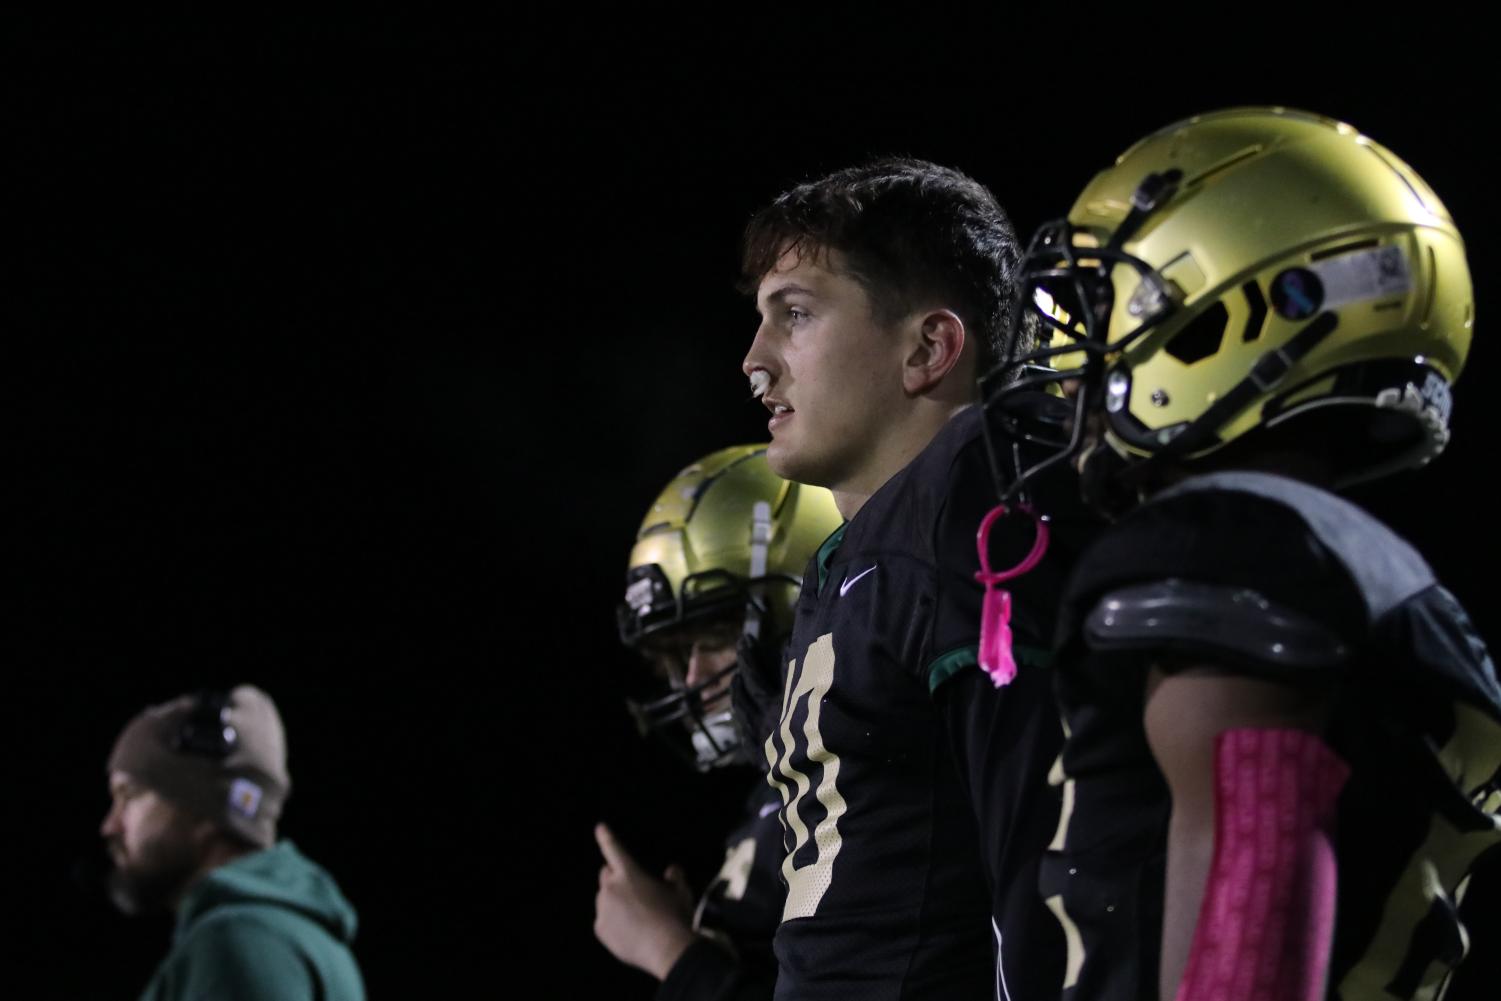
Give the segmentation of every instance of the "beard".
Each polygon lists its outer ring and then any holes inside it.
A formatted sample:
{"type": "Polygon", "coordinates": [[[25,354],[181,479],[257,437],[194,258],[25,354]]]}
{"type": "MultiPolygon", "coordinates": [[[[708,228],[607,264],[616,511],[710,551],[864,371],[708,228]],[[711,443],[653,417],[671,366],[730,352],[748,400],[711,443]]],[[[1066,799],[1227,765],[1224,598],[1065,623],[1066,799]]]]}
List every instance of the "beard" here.
{"type": "Polygon", "coordinates": [[[107,878],[108,893],[115,906],[124,914],[133,916],[171,909],[198,869],[197,854],[188,838],[176,832],[162,832],[158,837],[146,843],[134,858],[122,858],[119,842],[110,842],[110,855],[114,864],[107,878]]]}

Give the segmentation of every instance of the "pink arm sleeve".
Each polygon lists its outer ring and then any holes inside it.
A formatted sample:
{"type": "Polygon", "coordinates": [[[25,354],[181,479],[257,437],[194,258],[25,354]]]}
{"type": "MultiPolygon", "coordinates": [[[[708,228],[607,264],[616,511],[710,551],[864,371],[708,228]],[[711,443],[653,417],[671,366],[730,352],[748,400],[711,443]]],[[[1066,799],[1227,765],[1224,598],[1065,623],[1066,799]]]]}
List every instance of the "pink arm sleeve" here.
{"type": "Polygon", "coordinates": [[[1319,1001],[1323,998],[1335,917],[1336,873],[1333,838],[1336,803],[1349,768],[1316,734],[1296,729],[1235,729],[1219,734],[1215,747],[1215,832],[1214,853],[1185,973],[1176,996],[1177,1001],[1319,1001]]]}

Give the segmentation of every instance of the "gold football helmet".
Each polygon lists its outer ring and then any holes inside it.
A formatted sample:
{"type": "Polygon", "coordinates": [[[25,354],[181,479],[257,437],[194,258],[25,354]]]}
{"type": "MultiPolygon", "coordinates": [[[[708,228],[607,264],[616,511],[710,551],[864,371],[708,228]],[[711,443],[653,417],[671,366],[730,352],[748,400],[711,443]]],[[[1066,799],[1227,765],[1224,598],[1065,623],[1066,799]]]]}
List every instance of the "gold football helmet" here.
{"type": "Polygon", "coordinates": [[[988,405],[1003,422],[1017,390],[1078,380],[1070,438],[1053,462],[1079,451],[1090,427],[1098,427],[1113,458],[1140,473],[1155,464],[1198,460],[1264,428],[1323,429],[1335,443],[1329,454],[1339,486],[1427,463],[1449,440],[1450,386],[1464,365],[1474,324],[1473,294],[1463,241],[1448,211],[1430,187],[1399,157],[1344,123],[1284,108],[1241,108],[1195,116],[1147,136],[1091,181],[1064,220],[1043,226],[1029,248],[1014,327],[1039,322],[1052,330],[1051,343],[1033,352],[1017,352],[986,379],[988,405]]]}
{"type": "MultiPolygon", "coordinates": [[[[782,480],[767,465],[764,445],[747,445],[718,450],[683,469],[666,486],[643,518],[628,564],[625,595],[616,615],[622,642],[647,655],[671,648],[675,639],[707,628],[732,637],[743,632],[775,639],[788,633],[804,567],[818,547],[842,521],[829,491],[782,480]]],[[[691,686],[681,672],[669,672],[670,694],[647,702],[631,702],[631,708],[643,730],[656,730],[673,741],[688,727],[697,766],[703,769],[738,759],[740,743],[724,697],[705,701],[711,693],[721,693],[733,666],[691,686]]]]}

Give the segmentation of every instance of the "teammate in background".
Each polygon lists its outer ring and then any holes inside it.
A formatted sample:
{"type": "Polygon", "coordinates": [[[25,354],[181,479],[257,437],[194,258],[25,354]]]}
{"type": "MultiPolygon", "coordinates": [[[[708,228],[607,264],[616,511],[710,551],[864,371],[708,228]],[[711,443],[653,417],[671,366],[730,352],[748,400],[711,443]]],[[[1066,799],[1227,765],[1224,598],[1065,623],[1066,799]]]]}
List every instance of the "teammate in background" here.
{"type": "MultiPolygon", "coordinates": [[[[959,172],[917,160],[892,159],[843,170],[787,191],[754,217],[746,232],[742,273],[761,320],[743,368],[771,416],[768,462],[780,476],[830,488],[847,523],[823,545],[808,568],[787,654],[788,674],[766,751],[784,806],[789,894],[776,940],[779,999],[1047,997],[1062,978],[1062,935],[1035,897],[1036,861],[1056,825],[1058,798],[1045,779],[1062,741],[1044,661],[1075,527],[1060,516],[1048,558],[1017,584],[1012,625],[1022,672],[1001,690],[978,667],[980,588],[974,527],[994,489],[983,443],[976,377],[1005,352],[1019,248],[1007,217],[987,190],[959,172]],[[987,764],[983,783],[969,782],[971,760],[987,764]],[[986,834],[982,856],[976,817],[986,834]]],[[[990,556],[1000,568],[1020,560],[1033,544],[1033,527],[1019,518],[997,526],[990,556]]],[[[1056,483],[1038,483],[1035,494],[1078,497],[1065,469],[1056,483]]],[[[1033,402],[1044,417],[1060,402],[1039,394],[1033,402]]],[[[1017,457],[1031,454],[1030,444],[1016,440],[1017,457]]]]}
{"type": "MultiPolygon", "coordinates": [[[[1026,257],[1021,301],[1056,332],[1054,348],[1011,358],[1005,376],[1027,362],[1053,361],[1078,406],[1073,438],[1054,455],[1077,463],[1093,502],[1124,516],[1074,567],[1060,629],[1059,696],[1069,736],[1060,764],[1066,810],[1042,874],[1041,892],[1068,933],[1065,997],[1077,1001],[1294,1001],[1438,998],[1466,949],[1462,910],[1501,902],[1464,900],[1472,864],[1501,841],[1501,694],[1490,658],[1464,612],[1407,542],[1329,490],[1428,462],[1447,443],[1451,388],[1470,346],[1474,302],[1463,244],[1449,213],[1426,183],[1393,153],[1341,123],[1296,111],[1250,108],[1201,115],[1149,135],[1088,184],[1067,219],[1042,228],[1026,257]]],[[[988,405],[1002,426],[1024,427],[1010,405],[1029,377],[994,395],[988,405]]]]}
{"type": "Polygon", "coordinates": [[[660,979],[659,999],[771,998],[775,974],[769,943],[781,915],[784,894],[779,875],[782,831],[775,816],[776,796],[748,766],[761,759],[759,746],[746,746],[731,716],[729,686],[737,665],[737,651],[775,663],[790,623],[802,568],[816,548],[840,523],[829,492],[789,483],[768,470],[764,445],[719,450],[684,469],[666,486],[644,518],[629,560],[626,593],[618,617],[622,642],[646,658],[666,694],[630,707],[640,726],[681,750],[699,770],[738,766],[751,786],[744,822],[727,837],[724,867],[696,904],[679,867],[671,866],[662,880],[643,870],[603,824],[595,831],[604,859],[596,905],[595,934],[614,956],[660,979]]]}
{"type": "Polygon", "coordinates": [[[349,947],[356,928],[356,914],[327,872],[300,854],[289,840],[277,841],[277,823],[290,788],[283,725],[271,698],[253,686],[239,686],[231,692],[185,696],[141,712],[121,732],[108,762],[108,776],[112,805],[101,827],[113,865],[109,885],[114,901],[127,915],[173,909],[178,917],[172,947],[143,994],[143,1001],[210,998],[242,1001],[364,1001],[361,975],[349,947]]]}

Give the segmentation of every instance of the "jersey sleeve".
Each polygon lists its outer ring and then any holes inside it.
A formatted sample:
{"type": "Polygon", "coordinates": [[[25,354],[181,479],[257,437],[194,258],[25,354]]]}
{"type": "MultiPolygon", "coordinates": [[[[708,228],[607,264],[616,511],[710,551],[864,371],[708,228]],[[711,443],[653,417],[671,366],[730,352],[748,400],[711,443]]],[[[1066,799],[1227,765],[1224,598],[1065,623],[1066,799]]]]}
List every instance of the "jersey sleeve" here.
{"type": "Polygon", "coordinates": [[[1446,693],[1476,707],[1493,719],[1501,722],[1501,688],[1494,663],[1481,636],[1467,613],[1451,593],[1436,583],[1402,605],[1378,624],[1377,642],[1382,651],[1410,651],[1411,667],[1421,668],[1423,679],[1431,686],[1433,677],[1439,679],[1446,693]]]}
{"type": "Polygon", "coordinates": [[[980,670],[961,671],[933,693],[960,773],[960,781],[974,811],[979,830],[981,851],[991,892],[998,970],[1004,978],[1012,998],[1056,996],[1066,955],[1063,932],[1038,893],[1039,863],[1058,826],[1061,788],[1050,781],[1050,767],[1062,749],[1063,733],[1052,695],[1052,671],[1023,666],[1013,683],[998,690],[980,670]]]}
{"type": "Polygon", "coordinates": [[[761,1001],[771,998],[773,982],[746,969],[728,951],[706,938],[700,937],[693,942],[668,973],[655,994],[656,1001],[761,1001]]]}

